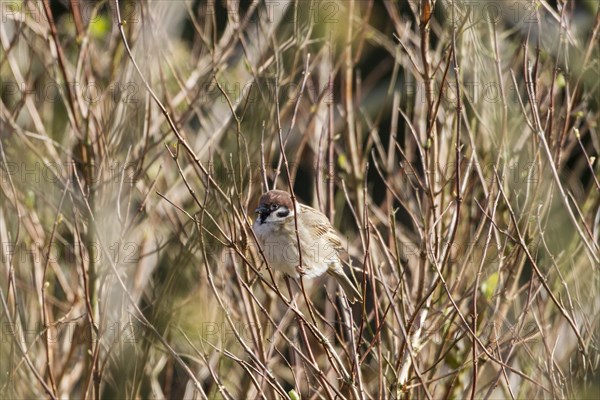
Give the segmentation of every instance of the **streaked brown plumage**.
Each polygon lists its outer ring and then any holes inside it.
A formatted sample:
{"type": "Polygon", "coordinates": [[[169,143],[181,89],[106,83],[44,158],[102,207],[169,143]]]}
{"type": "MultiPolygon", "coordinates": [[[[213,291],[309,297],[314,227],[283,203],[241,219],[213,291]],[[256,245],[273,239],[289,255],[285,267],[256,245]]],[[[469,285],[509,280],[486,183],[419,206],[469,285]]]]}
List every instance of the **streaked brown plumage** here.
{"type": "Polygon", "coordinates": [[[342,244],[338,236],[327,217],[320,212],[308,206],[298,203],[296,209],[298,221],[298,237],[296,234],[293,201],[287,192],[279,190],[271,190],[261,196],[257,210],[258,216],[253,226],[255,232],[269,264],[273,269],[282,271],[293,277],[315,278],[326,272],[335,278],[342,287],[351,303],[362,298],[360,293],[344,272],[339,258],[339,254],[342,244]],[[298,238],[300,238],[302,261],[302,268],[299,267],[298,238]]]}

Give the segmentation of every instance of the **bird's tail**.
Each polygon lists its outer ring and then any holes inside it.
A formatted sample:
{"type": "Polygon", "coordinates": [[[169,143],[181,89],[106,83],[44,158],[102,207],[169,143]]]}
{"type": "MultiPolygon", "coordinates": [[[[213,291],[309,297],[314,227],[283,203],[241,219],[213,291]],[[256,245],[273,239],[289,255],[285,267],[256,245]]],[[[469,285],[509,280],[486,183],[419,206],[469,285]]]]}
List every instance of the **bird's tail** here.
{"type": "Polygon", "coordinates": [[[340,285],[344,291],[350,303],[354,303],[357,301],[362,301],[362,295],[356,287],[352,282],[347,276],[340,265],[336,265],[329,268],[328,272],[331,276],[335,277],[337,281],[340,285]]]}

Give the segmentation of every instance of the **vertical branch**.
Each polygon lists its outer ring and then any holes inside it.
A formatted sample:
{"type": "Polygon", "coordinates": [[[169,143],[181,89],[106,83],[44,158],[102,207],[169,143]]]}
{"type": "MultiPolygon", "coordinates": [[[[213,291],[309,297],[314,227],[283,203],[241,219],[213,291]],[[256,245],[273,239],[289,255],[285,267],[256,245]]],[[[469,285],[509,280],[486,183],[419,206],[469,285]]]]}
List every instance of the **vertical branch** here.
{"type": "Polygon", "coordinates": [[[47,372],[51,387],[53,391],[53,395],[57,396],[57,387],[53,371],[53,351],[51,348],[51,342],[49,334],[49,330],[51,326],[47,305],[46,290],[47,289],[46,280],[47,271],[51,258],[50,252],[56,235],[56,229],[60,222],[62,206],[69,187],[69,181],[67,180],[57,208],[51,233],[49,239],[48,246],[45,255],[45,260],[42,277],[41,284],[42,314],[42,320],[44,328],[44,333],[46,357],[46,364],[47,372]]]}
{"type": "Polygon", "coordinates": [[[68,106],[66,108],[71,119],[72,126],[81,139],[83,136],[80,126],[79,118],[76,105],[76,97],[73,91],[73,86],[70,84],[71,80],[68,75],[67,72],[66,62],[64,52],[59,40],[56,27],[50,6],[49,0],[43,0],[42,5],[43,3],[44,12],[48,22],[56,51],[56,55],[58,60],[58,64],[63,75],[64,83],[67,87],[67,92],[68,106]]]}
{"type": "MultiPolygon", "coordinates": [[[[334,184],[335,172],[334,132],[335,128],[335,112],[333,99],[331,99],[328,109],[327,147],[327,215],[330,221],[334,221],[335,211],[334,184]]],[[[333,71],[330,71],[328,79],[328,89],[333,93],[333,88],[334,80],[333,71]]],[[[334,66],[333,57],[332,39],[329,37],[329,46],[331,57],[330,65],[334,66]]]]}
{"type": "Polygon", "coordinates": [[[353,28],[353,21],[356,4],[355,0],[350,0],[347,4],[348,14],[348,18],[345,42],[344,60],[343,89],[344,105],[347,131],[346,136],[350,154],[350,160],[353,182],[353,186],[355,186],[359,209],[363,208],[362,204],[364,200],[359,189],[362,182],[362,171],[360,165],[359,140],[356,130],[356,117],[354,107],[353,85],[354,73],[354,65],[352,47],[354,37],[353,28]]]}

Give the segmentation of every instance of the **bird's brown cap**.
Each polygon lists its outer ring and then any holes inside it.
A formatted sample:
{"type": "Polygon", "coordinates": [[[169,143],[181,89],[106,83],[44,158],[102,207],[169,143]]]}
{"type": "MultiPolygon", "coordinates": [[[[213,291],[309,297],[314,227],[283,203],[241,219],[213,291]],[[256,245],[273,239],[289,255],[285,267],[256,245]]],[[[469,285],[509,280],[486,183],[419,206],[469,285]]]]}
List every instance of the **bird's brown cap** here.
{"type": "Polygon", "coordinates": [[[259,201],[259,205],[270,206],[274,204],[283,205],[289,209],[293,209],[293,203],[290,194],[284,191],[280,190],[272,190],[267,192],[262,195],[259,201]]]}

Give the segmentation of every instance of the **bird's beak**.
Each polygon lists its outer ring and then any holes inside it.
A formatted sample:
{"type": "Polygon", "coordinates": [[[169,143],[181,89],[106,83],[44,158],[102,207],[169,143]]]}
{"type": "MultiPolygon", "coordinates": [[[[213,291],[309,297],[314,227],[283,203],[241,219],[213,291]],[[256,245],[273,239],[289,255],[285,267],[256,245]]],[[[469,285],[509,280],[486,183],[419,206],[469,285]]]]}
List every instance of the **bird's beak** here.
{"type": "Polygon", "coordinates": [[[264,205],[261,204],[255,211],[258,214],[263,214],[268,212],[269,210],[269,208],[264,205]]]}

